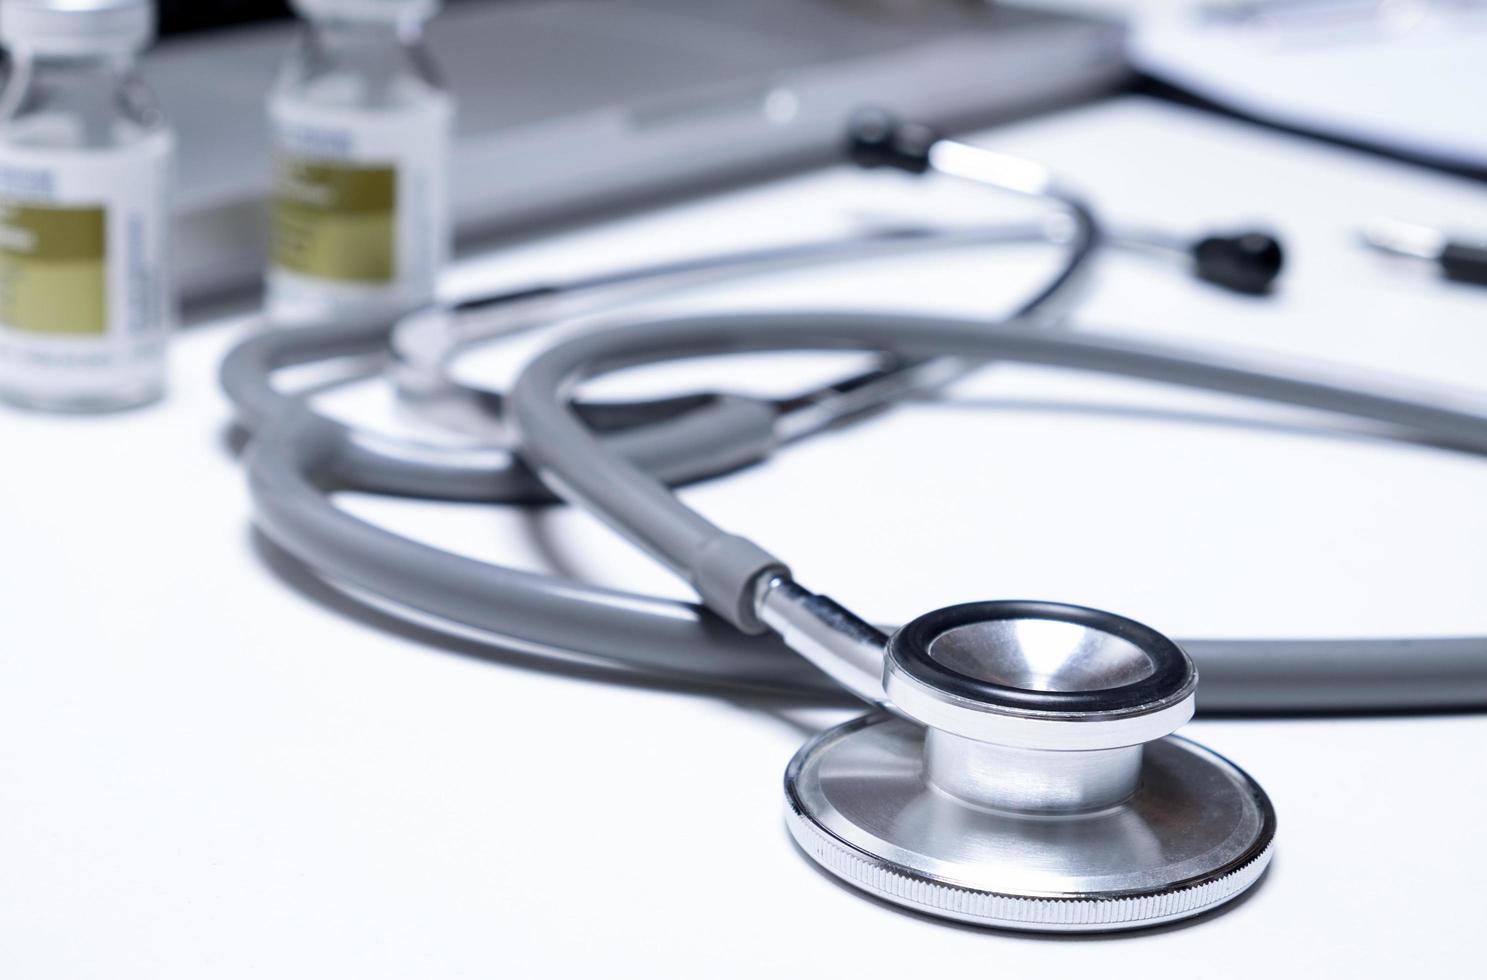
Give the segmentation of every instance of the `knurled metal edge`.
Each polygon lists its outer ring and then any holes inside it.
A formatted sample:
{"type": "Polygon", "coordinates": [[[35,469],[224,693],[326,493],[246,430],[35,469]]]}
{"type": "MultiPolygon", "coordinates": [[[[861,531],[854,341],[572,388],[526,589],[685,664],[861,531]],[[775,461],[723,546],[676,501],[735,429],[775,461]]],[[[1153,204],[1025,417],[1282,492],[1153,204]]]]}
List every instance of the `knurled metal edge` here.
{"type": "Polygon", "coordinates": [[[1254,856],[1217,877],[1199,883],[1146,894],[1108,896],[1086,895],[1053,898],[1016,896],[953,885],[888,864],[864,852],[825,830],[799,808],[793,793],[787,793],[787,824],[795,841],[821,867],[845,881],[883,899],[932,914],[978,924],[1026,930],[1061,931],[1099,931],[1137,928],[1197,915],[1237,897],[1256,882],[1270,862],[1274,848],[1273,836],[1254,856]]]}

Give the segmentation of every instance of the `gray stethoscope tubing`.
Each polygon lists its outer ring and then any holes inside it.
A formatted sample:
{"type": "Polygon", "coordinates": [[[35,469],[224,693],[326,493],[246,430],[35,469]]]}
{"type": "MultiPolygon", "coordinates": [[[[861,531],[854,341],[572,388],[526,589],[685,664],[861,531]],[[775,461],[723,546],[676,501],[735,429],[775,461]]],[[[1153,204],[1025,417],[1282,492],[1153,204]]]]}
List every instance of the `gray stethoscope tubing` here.
{"type": "MultiPolygon", "coordinates": [[[[1111,229],[1096,221],[1090,209],[1042,166],[950,140],[914,143],[912,127],[901,128],[869,111],[854,121],[850,154],[864,167],[890,166],[916,173],[932,171],[1060,205],[1068,228],[1048,223],[958,228],[911,226],[887,227],[842,241],[771,247],[612,271],[565,283],[541,285],[417,313],[397,323],[390,344],[400,406],[443,429],[500,445],[510,445],[502,420],[502,394],[455,380],[450,367],[460,352],[483,341],[517,334],[532,326],[606,309],[660,290],[671,291],[746,274],[870,256],[879,250],[899,254],[914,248],[1031,242],[1068,245],[1064,266],[1012,315],[1052,322],[1068,303],[1096,248],[1110,246],[1145,255],[1186,261],[1195,276],[1234,293],[1266,293],[1282,264],[1280,244],[1261,231],[1191,240],[1157,229],[1134,227],[1111,229]],[[887,122],[877,141],[867,134],[887,122]]],[[[847,382],[856,399],[869,406],[892,400],[910,389],[938,387],[976,366],[938,358],[931,364],[895,364],[847,382]]],[[[838,390],[826,420],[848,413],[846,392],[838,390]]],[[[810,433],[820,425],[803,412],[789,432],[810,433]]]]}
{"type": "Polygon", "coordinates": [[[307,410],[297,418],[285,418],[255,436],[246,463],[256,522],[274,541],[332,582],[348,585],[426,615],[497,636],[511,649],[690,681],[821,695],[840,692],[829,680],[781,644],[741,634],[691,604],[599,587],[466,558],[405,538],[346,513],[333,504],[325,488],[344,485],[344,434],[335,424],[307,410]]]}
{"type": "MultiPolygon", "coordinates": [[[[690,396],[643,403],[583,406],[586,421],[612,433],[622,451],[670,483],[707,478],[763,458],[777,446],[947,380],[966,366],[941,364],[940,377],[927,373],[934,365],[893,363],[778,403],[734,395],[690,396]]],[[[552,500],[551,493],[504,447],[484,449],[380,438],[325,419],[343,435],[338,474],[347,487],[369,492],[485,502],[534,503],[552,500]]],[[[994,227],[977,229],[918,229],[710,256],[703,259],[592,277],[556,288],[525,289],[467,301],[448,312],[505,310],[520,321],[541,322],[552,296],[595,294],[602,303],[611,287],[753,275],[806,262],[820,264],[860,259],[893,250],[949,248],[1027,240],[994,227]]],[[[288,367],[385,351],[396,321],[331,323],[262,334],[242,342],[227,355],[219,374],[242,424],[255,431],[284,412],[299,414],[298,400],[281,394],[272,383],[274,373],[288,367]]],[[[1091,212],[1074,197],[1051,192],[1044,196],[1062,205],[1073,224],[1062,263],[1041,287],[1017,307],[1017,315],[1052,323],[1083,280],[1102,238],[1091,212]]],[[[504,400],[497,392],[479,391],[459,410],[498,418],[504,400]]],[[[403,390],[407,390],[406,364],[395,364],[403,390]]],[[[610,308],[623,304],[625,297],[609,297],[610,308]]],[[[424,375],[425,386],[443,377],[424,375]]]]}
{"type": "MultiPolygon", "coordinates": [[[[276,542],[324,576],[433,617],[500,636],[513,648],[700,682],[838,696],[841,690],[787,648],[767,638],[743,636],[691,604],[611,590],[462,558],[385,531],[335,508],[326,492],[337,489],[481,502],[536,502],[551,499],[545,487],[509,452],[407,443],[366,433],[318,414],[304,399],[280,392],[271,379],[283,368],[384,350],[392,322],[324,324],[262,334],[238,344],[221,365],[221,381],[243,424],[254,433],[246,464],[258,523],[276,542]]],[[[783,442],[907,393],[906,379],[891,366],[842,386],[831,386],[784,405],[731,395],[633,405],[587,407],[590,421],[626,426],[608,437],[614,449],[668,483],[699,479],[757,462],[783,442]]],[[[1099,240],[1090,212],[1071,200],[1075,232],[1056,275],[1020,307],[1028,316],[1051,319],[1055,304],[1075,287],[1099,240]]],[[[843,259],[882,249],[882,239],[865,239],[786,249],[794,259],[843,259]]],[[[915,246],[958,245],[1001,241],[995,230],[978,232],[914,233],[906,242],[915,246]]],[[[778,266],[781,250],[749,251],[735,274],[778,266]]],[[[522,300],[526,292],[486,300],[486,306],[522,300]]],[[[705,260],[711,269],[731,264],[725,256],[705,260]]],[[[679,271],[670,266],[657,269],[661,277],[679,271]]],[[[593,283],[608,286],[614,277],[599,277],[593,283]]]]}
{"type": "MultiPolygon", "coordinates": [[[[417,445],[375,436],[319,416],[299,399],[276,392],[269,376],[280,367],[383,349],[390,322],[308,328],[251,338],[231,354],[223,366],[223,383],[245,423],[259,434],[248,462],[259,520],[279,543],[328,577],[447,620],[506,637],[509,645],[703,681],[820,692],[838,689],[772,637],[744,637],[690,604],[610,590],[462,559],[385,532],[334,508],[323,491],[336,488],[460,500],[518,502],[550,499],[544,487],[509,453],[417,445]]],[[[1480,693],[1452,686],[1467,658],[1476,657],[1484,643],[1473,639],[1320,641],[1198,640],[1185,643],[1204,667],[1204,709],[1252,711],[1431,707],[1480,702],[1480,693]],[[1278,668],[1283,648],[1305,653],[1278,668]],[[1410,670],[1399,687],[1401,661],[1408,658],[1410,670]]],[[[931,350],[856,384],[788,407],[733,396],[585,409],[585,422],[632,427],[607,437],[615,449],[668,482],[699,478],[759,460],[780,442],[956,374],[978,357],[937,376],[921,366],[948,363],[931,350]]],[[[1067,295],[1098,236],[1076,234],[1063,269],[1029,306],[1046,322],[1054,300],[1067,295]]],[[[984,157],[945,141],[941,148],[964,175],[998,184],[997,172],[978,172],[984,157]]],[[[1013,175],[1031,179],[1018,190],[1040,196],[1058,193],[1040,168],[1024,168],[1013,175]]],[[[1094,232],[1093,220],[1074,202],[1075,225],[1094,232]]],[[[522,294],[504,294],[494,305],[521,300],[522,294]]],[[[847,258],[853,248],[826,250],[847,258]]]]}
{"type": "MultiPolygon", "coordinates": [[[[687,579],[713,611],[743,632],[786,631],[794,647],[855,694],[879,703],[883,634],[840,607],[793,584],[785,564],[751,542],[721,530],[679,501],[672,492],[594,438],[564,400],[575,383],[621,367],[728,351],[869,349],[912,358],[949,355],[968,359],[1013,361],[1116,375],[1268,400],[1365,419],[1474,451],[1487,452],[1487,415],[1482,408],[1421,399],[1418,393],[1311,368],[1307,372],[1238,355],[1197,353],[1135,341],[1033,330],[1018,321],[998,326],[928,316],[813,313],[694,317],[614,328],[576,337],[550,348],[528,365],[511,392],[510,409],[526,457],[562,495],[586,507],[687,579]]],[[[1487,637],[1393,639],[1181,641],[1204,673],[1203,702],[1207,709],[1263,711],[1465,707],[1487,704],[1487,637]]]]}
{"type": "MultiPolygon", "coordinates": [[[[519,326],[522,306],[536,300],[539,310],[556,297],[575,294],[582,300],[606,302],[605,293],[616,288],[632,291],[736,277],[779,268],[865,257],[890,246],[901,251],[910,246],[954,246],[1028,240],[1019,229],[960,229],[911,228],[885,231],[836,242],[784,246],[712,256],[602,274],[564,286],[531,288],[461,304],[457,309],[515,308],[519,326]]],[[[1014,316],[1047,324],[1056,321],[1080,284],[1105,237],[1102,227],[1081,197],[1061,185],[1045,166],[946,140],[941,142],[951,157],[938,167],[942,172],[1009,193],[1057,206],[1071,223],[1064,260],[1053,276],[1015,309],[1014,316]]],[[[979,363],[936,357],[892,364],[830,386],[810,396],[794,400],[795,421],[775,425],[779,441],[789,441],[915,392],[940,386],[979,367],[979,363]]],[[[477,435],[504,437],[498,426],[487,427],[486,420],[502,417],[502,395],[450,384],[444,369],[459,343],[457,335],[446,350],[436,350],[420,365],[414,351],[418,344],[394,344],[395,377],[413,409],[477,435]]],[[[1183,250],[1158,233],[1133,231],[1126,243],[1129,247],[1166,252],[1183,250]]],[[[1050,240],[1045,227],[1035,237],[1050,240]]]]}
{"type": "MultiPolygon", "coordinates": [[[[1067,246],[1066,258],[1052,279],[1018,308],[1024,314],[1036,311],[1047,321],[1068,305],[1086,262],[1097,246],[1113,246],[1144,254],[1181,256],[1187,253],[1181,240],[1149,230],[1133,228],[1116,234],[1099,231],[1085,209],[1074,210],[1067,230],[1047,222],[958,228],[902,225],[870,231],[848,239],[742,251],[613,271],[562,283],[530,287],[415,313],[396,322],[390,337],[391,369],[401,407],[444,430],[498,445],[510,444],[502,420],[503,394],[484,387],[465,384],[454,378],[450,369],[460,353],[483,343],[516,335],[529,329],[612,309],[651,296],[780,269],[797,270],[805,266],[921,251],[1000,244],[1046,243],[1067,246]]],[[[858,386],[871,379],[864,377],[851,380],[858,386]]]]}
{"type": "MultiPolygon", "coordinates": [[[[321,433],[319,445],[334,448],[334,472],[322,468],[321,477],[334,476],[337,487],[367,492],[475,502],[528,503],[550,501],[551,495],[509,451],[410,442],[366,432],[317,414],[299,398],[279,392],[272,383],[273,375],[284,368],[383,351],[390,323],[315,326],[259,335],[239,344],[224,361],[219,376],[241,423],[255,435],[255,445],[271,430],[287,427],[312,427],[321,433]]],[[[686,402],[692,410],[615,433],[613,437],[625,453],[670,480],[698,479],[735,468],[766,455],[775,445],[776,409],[768,402],[728,395],[686,402]]],[[[651,407],[664,410],[665,401],[651,407]]]]}
{"type": "MultiPolygon", "coordinates": [[[[648,297],[776,269],[797,270],[807,265],[871,258],[879,254],[900,255],[916,250],[1035,243],[1076,246],[1085,222],[1071,221],[1067,229],[1046,222],[953,228],[902,225],[873,231],[848,239],[730,253],[611,272],[568,282],[526,288],[417,312],[399,320],[392,329],[389,345],[400,407],[443,430],[495,445],[510,444],[502,419],[503,393],[458,380],[451,371],[459,356],[467,350],[561,320],[570,320],[648,297]]],[[[1131,227],[1099,231],[1098,245],[1156,258],[1192,262],[1193,242],[1156,229],[1131,227]]],[[[1083,259],[1071,249],[1070,258],[1042,293],[1058,297],[1056,304],[1035,296],[1022,310],[1038,309],[1050,321],[1078,287],[1061,279],[1083,259]]],[[[1084,240],[1095,243],[1086,230],[1084,240]]]]}

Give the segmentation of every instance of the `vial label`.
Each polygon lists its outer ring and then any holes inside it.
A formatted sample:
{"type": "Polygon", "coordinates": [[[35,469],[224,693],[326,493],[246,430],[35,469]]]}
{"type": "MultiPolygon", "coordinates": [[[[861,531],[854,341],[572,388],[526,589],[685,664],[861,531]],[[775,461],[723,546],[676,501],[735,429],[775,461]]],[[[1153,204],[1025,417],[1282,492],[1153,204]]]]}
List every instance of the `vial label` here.
{"type": "Polygon", "coordinates": [[[166,198],[173,146],[169,134],[161,132],[133,144],[100,151],[60,150],[0,145],[0,395],[16,401],[53,408],[121,406],[153,399],[163,388],[165,351],[172,315],[166,262],[169,222],[166,198]]]}
{"type": "Polygon", "coordinates": [[[279,161],[272,221],[273,260],[277,266],[303,276],[346,282],[385,284],[395,281],[397,270],[396,240],[397,189],[395,168],[387,166],[356,166],[288,160],[279,161]]]}
{"type": "Polygon", "coordinates": [[[309,319],[368,308],[402,308],[429,302],[448,252],[449,226],[447,196],[452,103],[446,96],[431,96],[415,106],[374,110],[322,107],[280,94],[269,105],[275,148],[275,170],[270,248],[269,313],[277,320],[309,319]]]}
{"type": "Polygon", "coordinates": [[[106,208],[97,206],[63,207],[0,203],[0,321],[17,331],[46,334],[105,336],[107,330],[107,283],[106,208]]]}

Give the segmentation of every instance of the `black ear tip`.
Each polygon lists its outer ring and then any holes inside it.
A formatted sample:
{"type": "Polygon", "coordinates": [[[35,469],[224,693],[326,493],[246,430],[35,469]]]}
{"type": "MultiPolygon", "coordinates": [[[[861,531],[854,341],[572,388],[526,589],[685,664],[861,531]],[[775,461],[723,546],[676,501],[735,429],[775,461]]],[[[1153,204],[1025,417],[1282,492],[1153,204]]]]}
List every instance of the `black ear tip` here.
{"type": "Polygon", "coordinates": [[[939,137],[924,126],[900,123],[891,113],[879,108],[865,108],[855,111],[850,117],[848,127],[847,154],[852,161],[865,168],[891,167],[913,173],[924,173],[928,168],[928,153],[930,145],[939,137]]]}
{"type": "Polygon", "coordinates": [[[1234,291],[1254,295],[1264,294],[1270,290],[1284,267],[1284,250],[1278,238],[1266,232],[1252,231],[1233,235],[1210,236],[1198,241],[1192,248],[1196,274],[1204,280],[1234,291]]]}
{"type": "Polygon", "coordinates": [[[867,167],[883,166],[890,155],[897,128],[897,121],[886,111],[876,108],[862,108],[853,112],[849,118],[847,149],[849,158],[860,166],[867,167]]]}

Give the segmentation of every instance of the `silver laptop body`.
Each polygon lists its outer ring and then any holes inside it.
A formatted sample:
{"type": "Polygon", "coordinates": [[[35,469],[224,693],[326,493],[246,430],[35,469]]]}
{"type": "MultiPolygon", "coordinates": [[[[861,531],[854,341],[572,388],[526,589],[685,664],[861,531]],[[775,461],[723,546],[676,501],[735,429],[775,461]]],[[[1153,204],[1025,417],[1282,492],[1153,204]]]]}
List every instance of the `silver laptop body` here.
{"type": "MultiPolygon", "coordinates": [[[[977,123],[1088,97],[1115,86],[1123,76],[1122,30],[1114,23],[969,0],[472,0],[451,5],[431,26],[430,44],[458,99],[459,117],[453,195],[459,235],[465,242],[541,222],[829,161],[840,145],[844,120],[851,110],[869,103],[942,126],[977,123]]],[[[262,269],[269,167],[263,103],[296,27],[288,22],[168,40],[149,54],[145,68],[181,137],[177,252],[181,287],[187,295],[247,285],[262,269]]]]}

